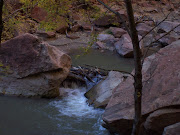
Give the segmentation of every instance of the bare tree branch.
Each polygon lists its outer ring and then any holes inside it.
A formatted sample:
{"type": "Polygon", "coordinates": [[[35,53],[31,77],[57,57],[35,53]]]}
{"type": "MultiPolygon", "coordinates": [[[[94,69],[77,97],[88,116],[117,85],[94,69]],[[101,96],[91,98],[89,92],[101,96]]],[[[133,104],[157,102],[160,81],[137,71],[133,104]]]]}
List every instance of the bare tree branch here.
{"type": "Polygon", "coordinates": [[[168,14],[162,21],[161,21],[154,27],[147,33],[138,41],[140,42],[141,41],[149,34],[156,28],[163,22],[167,19],[171,12],[169,13],[168,14]]]}
{"type": "MultiPolygon", "coordinates": [[[[5,22],[10,18],[17,15],[15,15],[15,14],[21,11],[28,9],[30,7],[23,8],[25,7],[18,9],[14,11],[11,13],[10,14],[10,15],[3,19],[3,24],[5,22]]],[[[31,9],[37,5],[39,4],[37,3],[33,5],[32,5],[31,9]]]]}
{"type": "Polygon", "coordinates": [[[160,37],[156,40],[152,42],[148,45],[148,48],[145,53],[142,60],[142,64],[143,64],[148,52],[150,48],[151,46],[152,48],[152,44],[158,41],[169,34],[173,31],[175,31],[173,30],[180,26],[180,24],[179,24],[165,34],[164,35],[160,37]]]}
{"type": "Polygon", "coordinates": [[[128,27],[126,24],[125,20],[123,19],[120,13],[113,10],[108,6],[100,0],[96,0],[100,3],[106,8],[113,13],[118,16],[121,20],[129,35],[131,35],[128,27]]]}
{"type": "Polygon", "coordinates": [[[3,4],[4,4],[3,0],[0,0],[0,49],[1,47],[1,39],[3,28],[2,14],[3,4]]]}
{"type": "Polygon", "coordinates": [[[22,9],[18,9],[13,12],[8,16],[4,19],[3,20],[3,24],[5,22],[10,18],[20,11],[21,11],[25,8],[20,8],[22,9]]]}
{"type": "Polygon", "coordinates": [[[118,70],[111,70],[105,69],[98,67],[96,67],[89,65],[86,64],[84,65],[90,67],[95,68],[106,71],[115,71],[123,73],[128,74],[132,76],[134,79],[134,75],[131,73],[126,71],[118,70]]]}

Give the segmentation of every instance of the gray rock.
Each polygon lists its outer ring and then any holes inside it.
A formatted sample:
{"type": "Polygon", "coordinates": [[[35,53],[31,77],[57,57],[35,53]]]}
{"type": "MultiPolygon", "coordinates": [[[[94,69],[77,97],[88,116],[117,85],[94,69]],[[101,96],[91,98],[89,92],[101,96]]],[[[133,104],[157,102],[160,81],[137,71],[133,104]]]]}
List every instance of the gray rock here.
{"type": "Polygon", "coordinates": [[[149,32],[149,31],[153,28],[149,26],[145,23],[140,23],[138,24],[137,24],[136,28],[137,30],[139,35],[143,36],[149,32]]]}
{"type": "Polygon", "coordinates": [[[164,37],[159,40],[159,41],[162,45],[165,44],[163,45],[168,45],[172,43],[173,42],[177,41],[178,39],[179,37],[180,39],[180,37],[174,34],[170,34],[165,36],[164,36],[165,35],[167,33],[163,33],[161,34],[160,34],[156,36],[156,40],[163,36],[164,37]]]}
{"type": "Polygon", "coordinates": [[[106,42],[110,40],[114,40],[115,38],[113,35],[109,34],[99,34],[97,38],[98,40],[102,42],[106,42]]]}
{"type": "Polygon", "coordinates": [[[164,21],[164,22],[162,22],[158,27],[158,29],[165,32],[168,32],[174,28],[175,28],[174,31],[180,35],[180,23],[179,22],[164,21]],[[174,27],[178,26],[177,28],[174,27]],[[179,25],[179,26],[178,26],[179,25]]]}
{"type": "Polygon", "coordinates": [[[101,108],[106,106],[108,102],[109,101],[112,94],[112,90],[120,83],[124,80],[124,74],[120,73],[121,72],[110,71],[107,78],[104,80],[103,80],[98,84],[88,91],[85,95],[89,100],[87,101],[91,104],[94,104],[95,107],[101,107],[101,108]]]}
{"type": "Polygon", "coordinates": [[[104,44],[103,50],[104,48],[112,51],[115,50],[114,43],[118,41],[119,39],[120,38],[115,38],[113,35],[109,34],[99,34],[97,38],[100,42],[104,43],[103,46],[104,44]]]}

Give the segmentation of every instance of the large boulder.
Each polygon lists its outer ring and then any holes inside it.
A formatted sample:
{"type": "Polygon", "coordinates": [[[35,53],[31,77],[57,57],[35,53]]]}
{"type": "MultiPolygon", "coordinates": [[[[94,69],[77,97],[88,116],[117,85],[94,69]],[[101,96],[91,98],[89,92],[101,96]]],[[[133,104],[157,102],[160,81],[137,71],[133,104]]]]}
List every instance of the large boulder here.
{"type": "Polygon", "coordinates": [[[36,6],[32,9],[31,13],[31,17],[36,20],[40,22],[41,21],[45,21],[47,18],[48,14],[43,8],[36,6]]]}
{"type": "Polygon", "coordinates": [[[68,26],[65,24],[61,24],[56,30],[56,32],[61,34],[65,34],[67,29],[68,29],[68,26]]]}
{"type": "Polygon", "coordinates": [[[115,38],[113,35],[109,34],[99,34],[97,37],[98,41],[99,41],[101,42],[97,42],[96,45],[98,45],[100,48],[109,50],[114,51],[115,50],[114,43],[118,41],[119,39],[120,38],[115,38]]]}
{"type": "MultiPolygon", "coordinates": [[[[126,58],[132,58],[133,56],[133,46],[132,41],[129,35],[130,34],[125,34],[121,36],[120,40],[115,43],[114,45],[118,53],[122,56],[126,58]]],[[[143,50],[143,43],[141,40],[140,45],[141,50],[143,50]]],[[[141,36],[139,36],[139,39],[141,39],[141,36]]]]}
{"type": "Polygon", "coordinates": [[[180,122],[177,123],[169,126],[167,126],[164,130],[163,135],[179,135],[180,131],[180,122]]]}
{"type": "Polygon", "coordinates": [[[59,96],[59,88],[60,84],[68,75],[71,64],[71,58],[67,55],[60,51],[56,48],[38,40],[38,38],[30,34],[25,34],[10,40],[3,43],[0,49],[0,60],[2,64],[0,68],[1,73],[0,82],[0,94],[24,96],[34,96],[45,97],[49,98],[59,96]],[[2,72],[4,67],[5,70],[6,68],[6,72],[2,72]]]}
{"type": "MultiPolygon", "coordinates": [[[[158,53],[152,55],[146,58],[144,62],[142,71],[143,77],[143,88],[142,93],[143,91],[142,102],[142,113],[144,119],[147,115],[156,110],[167,107],[175,106],[179,106],[180,104],[180,66],[179,61],[180,63],[180,40],[179,40],[166,47],[161,49],[158,53]]],[[[103,115],[103,119],[106,123],[105,127],[114,132],[122,133],[124,135],[129,135],[131,131],[134,115],[134,89],[133,85],[134,81],[132,77],[128,77],[125,81],[121,83],[113,90],[113,94],[107,106],[103,115]]]]}
{"type": "Polygon", "coordinates": [[[107,15],[103,16],[94,21],[94,24],[99,27],[106,27],[113,26],[120,23],[122,21],[120,19],[115,16],[110,15],[107,15]]]}
{"type": "Polygon", "coordinates": [[[146,120],[144,124],[144,126],[146,130],[147,133],[150,134],[158,135],[162,135],[163,131],[165,127],[176,123],[179,122],[180,122],[180,109],[171,108],[167,108],[165,109],[161,109],[154,112],[149,115],[146,120]]]}
{"type": "Polygon", "coordinates": [[[95,86],[86,93],[85,92],[85,96],[90,100],[88,100],[89,104],[94,104],[94,107],[99,107],[104,108],[106,106],[110,99],[112,94],[112,90],[121,82],[124,80],[124,74],[123,74],[119,72],[114,71],[110,71],[106,79],[101,81],[100,83],[95,86]]]}
{"type": "Polygon", "coordinates": [[[114,42],[115,38],[113,35],[109,34],[99,34],[97,37],[98,40],[102,42],[107,42],[111,41],[114,42]]]}

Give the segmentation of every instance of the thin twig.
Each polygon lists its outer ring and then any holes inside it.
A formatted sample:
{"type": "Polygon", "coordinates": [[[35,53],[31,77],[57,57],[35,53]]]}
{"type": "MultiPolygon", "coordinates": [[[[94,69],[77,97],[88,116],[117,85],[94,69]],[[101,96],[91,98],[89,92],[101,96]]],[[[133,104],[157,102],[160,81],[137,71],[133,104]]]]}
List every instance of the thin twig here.
{"type": "Polygon", "coordinates": [[[150,47],[152,47],[152,44],[158,41],[173,31],[175,31],[173,30],[180,26],[180,24],[179,24],[172,29],[162,36],[160,37],[156,40],[152,42],[148,45],[148,49],[146,51],[145,55],[143,56],[142,63],[143,65],[144,61],[145,57],[146,57],[150,47]]]}
{"type": "Polygon", "coordinates": [[[100,3],[106,8],[113,13],[118,16],[121,20],[129,35],[131,36],[128,26],[127,26],[125,21],[122,17],[120,13],[113,10],[103,2],[100,0],[96,0],[100,3]]]}
{"type": "Polygon", "coordinates": [[[113,70],[105,69],[97,67],[96,67],[89,65],[85,64],[84,66],[93,67],[91,68],[99,69],[105,71],[109,71],[107,72],[111,71],[115,71],[127,74],[131,75],[133,77],[135,76],[131,73],[126,71],[118,70],[113,70]]]}
{"type": "MultiPolygon", "coordinates": [[[[30,7],[24,8],[25,7],[18,9],[13,12],[8,16],[4,19],[3,18],[3,23],[6,22],[8,22],[6,21],[20,11],[24,10],[29,8],[30,7]]],[[[38,5],[38,1],[36,4],[31,7],[36,7],[34,6],[38,5]]]]}
{"type": "Polygon", "coordinates": [[[147,33],[138,41],[140,42],[141,41],[150,33],[156,28],[163,22],[167,19],[171,12],[169,13],[168,14],[161,22],[160,22],[147,33]]]}
{"type": "Polygon", "coordinates": [[[22,9],[18,9],[13,12],[8,16],[4,19],[3,20],[3,24],[5,22],[15,14],[24,9],[25,8],[20,8],[22,9]]]}

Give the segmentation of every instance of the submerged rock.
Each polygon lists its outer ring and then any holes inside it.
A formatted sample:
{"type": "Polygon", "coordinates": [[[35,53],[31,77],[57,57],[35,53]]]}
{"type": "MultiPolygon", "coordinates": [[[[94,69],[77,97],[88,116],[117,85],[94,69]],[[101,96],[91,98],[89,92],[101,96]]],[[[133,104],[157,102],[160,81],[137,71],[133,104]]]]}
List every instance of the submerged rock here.
{"type": "MultiPolygon", "coordinates": [[[[171,107],[180,105],[180,67],[180,40],[179,40],[164,48],[163,48],[157,53],[146,58],[144,62],[142,71],[143,75],[143,88],[142,93],[143,91],[142,102],[142,113],[144,120],[147,115],[154,111],[164,107],[171,107]]],[[[113,132],[119,133],[125,135],[129,135],[131,131],[133,122],[134,114],[134,89],[133,85],[134,81],[132,77],[128,77],[125,81],[121,83],[113,90],[113,94],[107,106],[103,115],[103,119],[106,123],[104,126],[113,132]]]]}
{"type": "MultiPolygon", "coordinates": [[[[6,42],[2,44],[0,51],[0,60],[4,66],[9,68],[6,72],[1,72],[0,89],[1,94],[21,96],[32,96],[45,97],[49,98],[59,96],[59,88],[60,84],[68,75],[71,64],[71,58],[67,55],[60,51],[55,47],[51,46],[44,42],[39,41],[38,38],[30,34],[24,34],[24,35],[17,37],[6,42]]],[[[2,66],[0,70],[2,71],[2,66]]]]}

